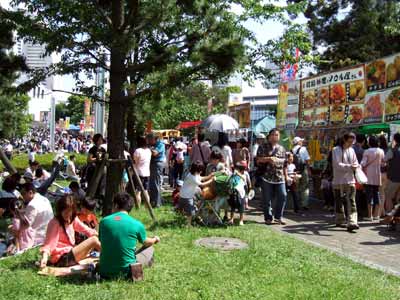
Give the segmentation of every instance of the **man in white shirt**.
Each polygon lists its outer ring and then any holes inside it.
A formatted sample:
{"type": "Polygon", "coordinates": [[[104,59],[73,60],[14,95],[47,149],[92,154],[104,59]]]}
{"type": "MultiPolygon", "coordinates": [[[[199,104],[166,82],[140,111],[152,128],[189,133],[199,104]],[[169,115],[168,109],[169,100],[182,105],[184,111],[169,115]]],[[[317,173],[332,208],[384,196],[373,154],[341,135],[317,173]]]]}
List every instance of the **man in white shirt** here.
{"type": "Polygon", "coordinates": [[[54,217],[51,205],[48,199],[36,192],[34,185],[31,183],[27,183],[22,186],[21,193],[23,199],[26,205],[25,209],[16,212],[16,216],[20,221],[20,227],[18,231],[13,233],[17,236],[25,236],[26,239],[30,239],[25,243],[33,247],[41,244],[44,242],[48,223],[54,217]]]}
{"type": "Polygon", "coordinates": [[[266,138],[264,134],[260,133],[256,135],[256,139],[255,143],[252,147],[251,152],[251,157],[250,168],[253,169],[255,168],[255,157],[256,159],[258,149],[260,145],[264,143],[265,138],[266,138]]]}
{"type": "Polygon", "coordinates": [[[309,200],[309,170],[310,156],[308,152],[306,147],[303,146],[304,141],[305,140],[299,137],[295,137],[293,140],[293,144],[294,146],[292,150],[295,159],[296,169],[301,176],[296,184],[298,196],[298,200],[304,210],[308,210],[309,200]]]}

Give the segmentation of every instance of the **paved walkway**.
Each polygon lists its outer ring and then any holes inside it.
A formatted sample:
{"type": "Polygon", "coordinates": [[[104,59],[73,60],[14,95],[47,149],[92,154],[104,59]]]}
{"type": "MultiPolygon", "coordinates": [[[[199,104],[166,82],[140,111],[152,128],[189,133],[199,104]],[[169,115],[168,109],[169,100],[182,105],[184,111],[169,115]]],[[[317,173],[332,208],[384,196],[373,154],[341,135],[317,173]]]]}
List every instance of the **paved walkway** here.
{"type": "MultiPolygon", "coordinates": [[[[385,225],[381,225],[377,222],[359,222],[360,228],[356,233],[348,233],[346,229],[334,227],[334,217],[328,212],[324,212],[321,208],[316,208],[302,215],[287,212],[284,219],[288,222],[286,226],[272,225],[271,228],[283,233],[288,234],[320,247],[326,248],[339,254],[366,265],[400,277],[400,232],[389,231],[385,225]]],[[[259,223],[264,223],[263,213],[258,209],[252,207],[244,219],[255,221],[259,223]]],[[[254,201],[252,205],[259,207],[260,202],[254,201]]]]}

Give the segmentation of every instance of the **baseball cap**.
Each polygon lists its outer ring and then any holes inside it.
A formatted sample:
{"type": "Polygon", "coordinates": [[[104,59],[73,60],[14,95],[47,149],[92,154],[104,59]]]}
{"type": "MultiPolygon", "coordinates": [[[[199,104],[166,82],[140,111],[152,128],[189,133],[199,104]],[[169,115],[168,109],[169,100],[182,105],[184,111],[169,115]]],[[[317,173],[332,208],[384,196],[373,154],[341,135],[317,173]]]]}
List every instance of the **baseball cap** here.
{"type": "Polygon", "coordinates": [[[265,139],[266,137],[264,134],[260,133],[256,135],[256,138],[259,139],[265,139]]]}
{"type": "Polygon", "coordinates": [[[182,185],[183,187],[183,181],[181,180],[177,180],[176,183],[176,185],[181,187],[182,185]]]}
{"type": "Polygon", "coordinates": [[[297,136],[297,137],[294,138],[292,143],[295,145],[296,145],[300,142],[305,140],[304,139],[297,136]]]}

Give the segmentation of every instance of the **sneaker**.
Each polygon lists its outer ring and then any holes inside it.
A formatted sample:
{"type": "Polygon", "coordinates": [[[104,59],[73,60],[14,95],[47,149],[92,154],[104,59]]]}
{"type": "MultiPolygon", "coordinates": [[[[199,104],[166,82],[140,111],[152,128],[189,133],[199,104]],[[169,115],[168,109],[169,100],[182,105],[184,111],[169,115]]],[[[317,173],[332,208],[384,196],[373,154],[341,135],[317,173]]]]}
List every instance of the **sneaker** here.
{"type": "Polygon", "coordinates": [[[355,230],[359,229],[359,226],[356,224],[351,224],[353,225],[349,225],[347,228],[348,233],[349,232],[353,232],[355,230]]]}
{"type": "Polygon", "coordinates": [[[374,218],[373,217],[369,217],[365,219],[368,220],[366,221],[373,222],[374,218]]]}
{"type": "Polygon", "coordinates": [[[379,216],[377,217],[373,217],[373,221],[374,220],[379,222],[380,221],[380,217],[379,216]]]}
{"type": "Polygon", "coordinates": [[[267,225],[272,225],[273,223],[273,221],[271,220],[266,220],[265,223],[267,225]]]}
{"type": "Polygon", "coordinates": [[[286,223],[283,219],[279,219],[274,221],[276,222],[276,223],[280,225],[286,225],[286,223]]]}
{"type": "Polygon", "coordinates": [[[244,222],[242,221],[240,221],[239,224],[239,226],[244,226],[244,222]]]}

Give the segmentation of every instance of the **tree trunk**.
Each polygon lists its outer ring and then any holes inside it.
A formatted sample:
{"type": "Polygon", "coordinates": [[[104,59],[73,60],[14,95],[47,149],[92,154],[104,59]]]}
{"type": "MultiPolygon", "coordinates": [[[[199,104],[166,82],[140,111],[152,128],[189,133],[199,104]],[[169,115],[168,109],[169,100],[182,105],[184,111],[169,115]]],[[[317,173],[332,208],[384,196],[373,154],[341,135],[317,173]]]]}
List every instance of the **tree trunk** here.
{"type": "Polygon", "coordinates": [[[127,132],[127,138],[130,144],[130,150],[132,150],[136,147],[137,135],[137,129],[136,131],[137,121],[135,109],[136,99],[135,100],[136,90],[136,86],[132,84],[129,89],[128,91],[129,101],[127,120],[127,124],[126,128],[127,132]]]}
{"type": "MultiPolygon", "coordinates": [[[[112,18],[114,30],[113,40],[114,40],[110,53],[110,101],[108,125],[108,141],[107,139],[109,159],[121,159],[125,156],[123,155],[124,147],[124,136],[126,109],[127,102],[124,96],[124,83],[126,79],[125,66],[125,60],[126,54],[123,49],[125,49],[124,40],[122,34],[118,31],[123,21],[124,14],[122,1],[112,1],[112,18]]],[[[112,201],[115,194],[120,192],[123,170],[123,165],[119,162],[112,162],[107,166],[106,193],[103,209],[103,216],[110,214],[112,211],[112,201]]]]}

